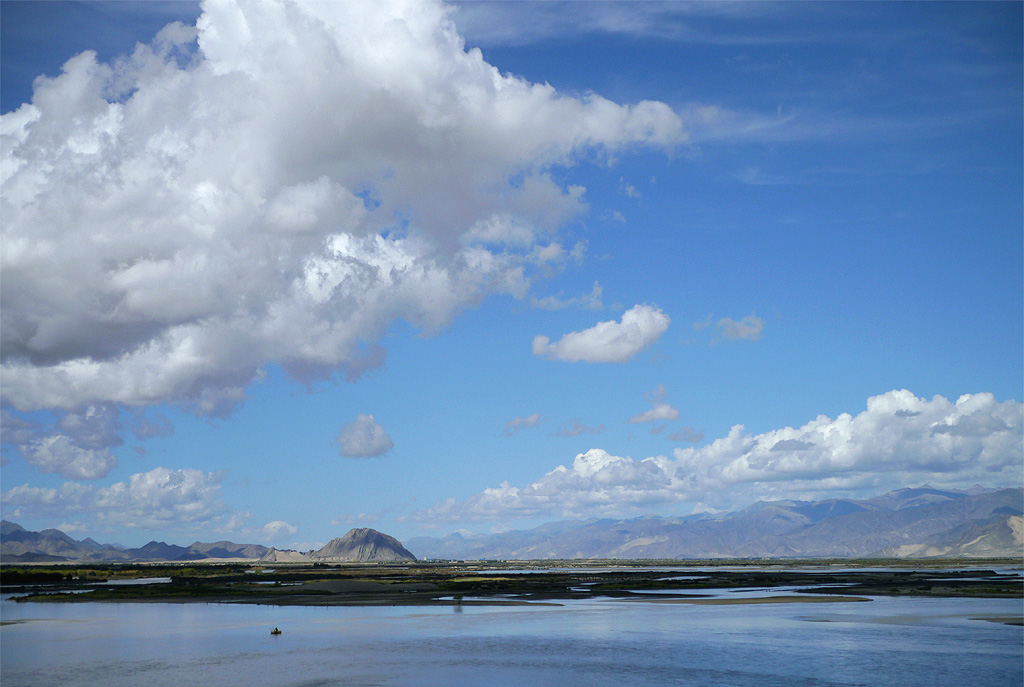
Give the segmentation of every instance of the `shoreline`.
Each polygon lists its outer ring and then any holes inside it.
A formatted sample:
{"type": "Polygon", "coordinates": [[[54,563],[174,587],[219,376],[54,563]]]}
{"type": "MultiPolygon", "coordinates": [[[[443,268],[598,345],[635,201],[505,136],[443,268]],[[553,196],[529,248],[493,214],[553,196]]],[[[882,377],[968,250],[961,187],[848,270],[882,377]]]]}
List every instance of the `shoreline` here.
{"type": "Polygon", "coordinates": [[[167,576],[155,577],[153,566],[124,566],[74,571],[68,578],[54,572],[54,568],[38,566],[31,572],[0,570],[2,592],[18,594],[12,601],[40,603],[124,602],[129,603],[238,603],[271,605],[338,606],[524,606],[590,599],[707,605],[858,602],[881,596],[1024,598],[1024,577],[1019,573],[972,568],[911,570],[897,568],[809,567],[805,561],[798,568],[710,566],[659,568],[640,561],[636,567],[589,569],[534,570],[488,562],[489,569],[462,563],[389,566],[300,566],[261,568],[250,565],[191,567],[168,571],[167,576]],[[763,592],[763,596],[728,598],[718,596],[725,590],[763,592]]]}

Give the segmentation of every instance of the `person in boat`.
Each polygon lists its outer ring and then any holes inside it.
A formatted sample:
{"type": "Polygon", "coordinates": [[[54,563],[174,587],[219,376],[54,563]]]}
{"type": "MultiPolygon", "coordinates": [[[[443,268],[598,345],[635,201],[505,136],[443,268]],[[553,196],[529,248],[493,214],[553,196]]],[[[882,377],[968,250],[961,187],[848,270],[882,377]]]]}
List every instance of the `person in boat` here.
{"type": "Polygon", "coordinates": [[[281,634],[281,632],[276,626],[271,632],[272,635],[277,635],[281,634]]]}

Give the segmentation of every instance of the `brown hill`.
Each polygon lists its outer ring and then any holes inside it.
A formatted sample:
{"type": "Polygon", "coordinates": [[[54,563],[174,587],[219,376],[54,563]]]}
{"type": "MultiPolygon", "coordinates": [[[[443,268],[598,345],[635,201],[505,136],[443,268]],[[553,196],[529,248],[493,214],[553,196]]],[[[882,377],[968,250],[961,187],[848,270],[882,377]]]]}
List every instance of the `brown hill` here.
{"type": "Polygon", "coordinates": [[[415,561],[416,557],[410,552],[396,539],[390,536],[369,528],[357,528],[351,530],[341,538],[336,538],[327,543],[324,547],[310,555],[311,560],[324,561],[367,562],[390,561],[415,561]]]}

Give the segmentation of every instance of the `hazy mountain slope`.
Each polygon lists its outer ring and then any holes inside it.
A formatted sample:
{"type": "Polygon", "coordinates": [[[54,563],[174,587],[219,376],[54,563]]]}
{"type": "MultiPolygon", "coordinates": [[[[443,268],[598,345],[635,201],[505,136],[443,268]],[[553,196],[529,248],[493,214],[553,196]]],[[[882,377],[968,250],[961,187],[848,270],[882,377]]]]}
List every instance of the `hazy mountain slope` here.
{"type": "Polygon", "coordinates": [[[257,559],[266,554],[268,550],[267,546],[252,544],[238,544],[228,541],[221,541],[213,543],[196,542],[189,546],[186,557],[191,559],[214,558],[234,559],[232,558],[257,559]]]}
{"type": "Polygon", "coordinates": [[[89,538],[78,541],[59,530],[51,529],[35,532],[29,531],[12,522],[2,521],[0,525],[0,556],[5,561],[37,562],[73,560],[91,562],[159,561],[196,560],[211,558],[245,558],[256,559],[266,553],[267,548],[260,545],[240,544],[224,541],[208,544],[197,542],[188,547],[152,541],[141,547],[124,549],[107,544],[102,545],[89,538]]]}
{"type": "Polygon", "coordinates": [[[882,549],[877,555],[885,557],[907,557],[918,558],[935,556],[976,557],[1021,557],[1024,549],[1024,519],[1019,515],[998,514],[986,520],[969,522],[947,531],[927,538],[921,542],[882,549]]]}
{"type": "Polygon", "coordinates": [[[944,551],[927,555],[983,555],[1020,556],[1024,550],[1012,537],[1012,517],[1020,515],[1024,506],[1024,489],[1013,489],[958,492],[925,488],[900,490],[864,501],[842,499],[817,502],[789,501],[757,503],[741,511],[713,517],[643,518],[621,521],[596,521],[555,528],[548,527],[486,536],[409,539],[409,545],[426,558],[496,559],[567,558],[843,557],[924,555],[923,551],[944,551]],[[994,517],[987,530],[974,530],[994,517]]]}
{"type": "Polygon", "coordinates": [[[10,521],[0,522],[0,554],[4,561],[38,562],[68,560],[97,561],[193,560],[235,558],[269,562],[306,561],[341,562],[415,561],[411,548],[423,558],[466,559],[803,557],[942,556],[1024,557],[1024,489],[950,491],[922,488],[899,490],[865,500],[834,499],[817,502],[795,501],[760,502],[735,513],[681,517],[553,522],[528,530],[488,535],[452,535],[442,538],[423,537],[409,540],[409,549],[396,539],[371,529],[354,529],[316,551],[298,552],[223,541],[180,546],[154,541],[133,550],[101,544],[89,539],[78,541],[56,529],[31,532],[10,521]]]}

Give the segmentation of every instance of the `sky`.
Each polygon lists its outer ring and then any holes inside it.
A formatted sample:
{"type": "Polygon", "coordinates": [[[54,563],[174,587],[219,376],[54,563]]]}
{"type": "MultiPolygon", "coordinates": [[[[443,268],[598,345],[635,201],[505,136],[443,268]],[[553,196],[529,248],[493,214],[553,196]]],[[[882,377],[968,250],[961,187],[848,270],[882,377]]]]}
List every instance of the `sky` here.
{"type": "Polygon", "coordinates": [[[1024,484],[1024,323],[1021,3],[442,3],[424,0],[308,3],[2,2],[0,150],[0,423],[3,433],[0,503],[6,520],[122,544],[232,540],[308,551],[355,527],[372,527],[398,537],[494,532],[565,519],[671,516],[738,510],[758,500],[860,498],[903,487],[1018,487],[1024,484]]]}

